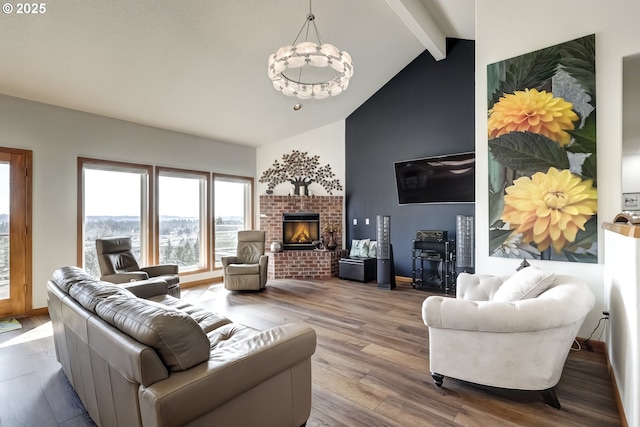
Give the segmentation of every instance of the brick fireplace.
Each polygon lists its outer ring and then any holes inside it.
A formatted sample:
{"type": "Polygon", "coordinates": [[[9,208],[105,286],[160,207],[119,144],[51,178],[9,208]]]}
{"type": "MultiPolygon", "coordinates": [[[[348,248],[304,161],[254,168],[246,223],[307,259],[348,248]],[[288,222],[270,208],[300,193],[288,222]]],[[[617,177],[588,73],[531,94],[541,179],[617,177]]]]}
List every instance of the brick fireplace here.
{"type": "MultiPolygon", "coordinates": [[[[277,253],[272,253],[268,251],[272,241],[284,241],[283,215],[288,214],[295,218],[297,214],[317,214],[319,218],[319,230],[327,223],[342,224],[343,196],[294,196],[260,195],[260,228],[266,232],[266,246],[269,257],[269,278],[275,279],[286,278],[326,278],[338,275],[338,261],[340,257],[340,251],[318,251],[311,249],[292,249],[277,253]]],[[[342,248],[342,232],[334,235],[339,250],[342,248]]]]}

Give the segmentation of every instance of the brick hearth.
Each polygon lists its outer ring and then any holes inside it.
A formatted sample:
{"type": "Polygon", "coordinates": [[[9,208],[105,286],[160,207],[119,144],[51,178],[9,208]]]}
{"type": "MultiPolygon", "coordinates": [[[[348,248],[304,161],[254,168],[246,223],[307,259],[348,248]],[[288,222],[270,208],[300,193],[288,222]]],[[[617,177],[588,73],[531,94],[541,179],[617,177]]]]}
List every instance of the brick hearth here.
{"type": "MultiPolygon", "coordinates": [[[[282,213],[318,213],[320,217],[320,228],[329,223],[342,224],[343,196],[294,196],[260,195],[260,228],[266,232],[266,245],[267,251],[273,241],[282,241],[282,213]]],[[[327,278],[338,274],[339,251],[290,250],[277,253],[268,252],[269,258],[268,274],[270,279],[291,278],[327,278]]],[[[342,233],[336,233],[334,237],[339,249],[342,248],[342,233]]]]}
{"type": "Polygon", "coordinates": [[[288,278],[304,279],[313,278],[328,278],[334,276],[338,276],[338,263],[341,251],[292,250],[289,250],[277,253],[273,253],[269,252],[268,277],[273,279],[288,278]]]}

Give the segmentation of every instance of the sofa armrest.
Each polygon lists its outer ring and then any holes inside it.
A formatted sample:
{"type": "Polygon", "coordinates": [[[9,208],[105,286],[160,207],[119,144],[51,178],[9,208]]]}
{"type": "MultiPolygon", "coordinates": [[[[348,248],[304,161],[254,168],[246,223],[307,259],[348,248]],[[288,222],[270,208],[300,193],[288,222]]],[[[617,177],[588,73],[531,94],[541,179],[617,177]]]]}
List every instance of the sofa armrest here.
{"type": "Polygon", "coordinates": [[[101,276],[100,280],[112,283],[119,284],[136,281],[140,281],[149,279],[148,274],[142,271],[137,271],[135,272],[120,273],[101,276]]]}
{"type": "Polygon", "coordinates": [[[146,299],[160,295],[166,295],[168,292],[168,285],[166,281],[161,278],[151,278],[151,279],[123,284],[123,287],[133,293],[137,297],[146,299]]]}
{"type": "Polygon", "coordinates": [[[163,264],[161,265],[157,265],[144,267],[140,268],[141,270],[149,275],[149,277],[155,277],[163,275],[173,275],[178,274],[178,265],[174,264],[163,264]]]}
{"type": "Polygon", "coordinates": [[[526,332],[543,330],[565,326],[583,320],[595,304],[595,298],[588,288],[584,289],[582,285],[568,283],[548,290],[537,298],[508,302],[482,301],[474,301],[436,296],[430,296],[422,304],[422,314],[424,323],[431,328],[504,333],[513,332],[526,332]]]}
{"type": "Polygon", "coordinates": [[[259,261],[260,269],[266,269],[268,265],[268,261],[269,259],[268,255],[262,255],[261,257],[260,255],[259,261]]]}
{"type": "Polygon", "coordinates": [[[226,270],[226,267],[230,264],[238,263],[239,261],[238,257],[236,256],[224,256],[222,257],[221,258],[221,262],[224,270],[226,270]]]}
{"type": "Polygon", "coordinates": [[[208,361],[195,366],[188,370],[172,373],[170,377],[145,388],[141,386],[139,394],[143,425],[183,425],[208,413],[243,393],[257,386],[268,379],[308,359],[315,352],[316,342],[316,333],[311,327],[298,323],[292,323],[257,333],[249,338],[212,350],[208,361]]]}

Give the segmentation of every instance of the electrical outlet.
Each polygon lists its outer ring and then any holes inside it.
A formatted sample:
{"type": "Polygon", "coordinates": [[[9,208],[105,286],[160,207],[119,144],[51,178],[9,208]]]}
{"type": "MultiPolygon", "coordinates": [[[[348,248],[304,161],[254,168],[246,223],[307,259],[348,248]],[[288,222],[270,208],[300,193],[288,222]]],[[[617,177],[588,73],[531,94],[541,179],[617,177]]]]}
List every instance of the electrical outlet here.
{"type": "Polygon", "coordinates": [[[610,315],[609,311],[605,310],[602,311],[603,316],[604,316],[608,319],[610,315]]]}
{"type": "Polygon", "coordinates": [[[355,217],[353,220],[353,225],[356,226],[357,226],[357,220],[355,217]]]}
{"type": "Polygon", "coordinates": [[[365,225],[369,225],[370,224],[369,219],[370,218],[365,218],[365,225]]]}

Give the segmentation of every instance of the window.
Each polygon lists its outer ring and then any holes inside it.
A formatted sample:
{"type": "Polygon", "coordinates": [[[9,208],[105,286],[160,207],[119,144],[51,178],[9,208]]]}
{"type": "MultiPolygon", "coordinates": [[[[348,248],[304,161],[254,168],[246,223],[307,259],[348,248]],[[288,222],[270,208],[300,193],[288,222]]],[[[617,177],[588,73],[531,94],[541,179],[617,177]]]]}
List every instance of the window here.
{"type": "Polygon", "coordinates": [[[209,173],[204,173],[158,168],[158,222],[159,226],[158,239],[159,250],[158,257],[160,264],[168,263],[177,264],[181,272],[203,270],[208,267],[207,259],[208,233],[207,221],[208,201],[207,195],[209,178],[209,173]]]}
{"type": "Polygon", "coordinates": [[[214,174],[215,253],[215,268],[221,268],[221,256],[235,255],[237,243],[237,231],[253,228],[252,207],[253,179],[248,178],[214,174]]]}
{"type": "Polygon", "coordinates": [[[95,249],[95,239],[104,237],[121,236],[131,237],[134,255],[141,265],[147,265],[150,257],[148,234],[149,224],[149,178],[150,168],[145,166],[80,159],[81,182],[82,240],[82,264],[87,272],[97,277],[101,276],[95,249]]]}
{"type": "Polygon", "coordinates": [[[78,262],[89,274],[99,277],[100,273],[95,247],[95,239],[122,235],[131,238],[134,255],[141,266],[170,263],[178,265],[180,273],[191,273],[207,271],[221,267],[221,256],[235,254],[237,243],[237,231],[253,228],[253,178],[163,167],[115,162],[84,158],[78,158],[78,262]]]}

